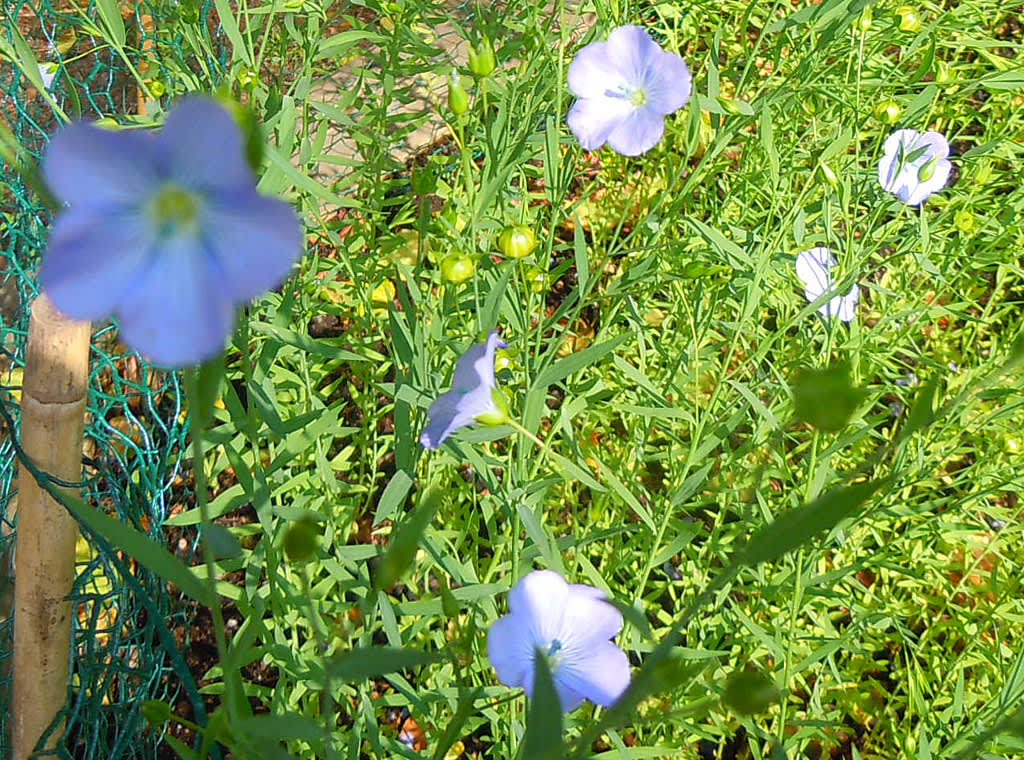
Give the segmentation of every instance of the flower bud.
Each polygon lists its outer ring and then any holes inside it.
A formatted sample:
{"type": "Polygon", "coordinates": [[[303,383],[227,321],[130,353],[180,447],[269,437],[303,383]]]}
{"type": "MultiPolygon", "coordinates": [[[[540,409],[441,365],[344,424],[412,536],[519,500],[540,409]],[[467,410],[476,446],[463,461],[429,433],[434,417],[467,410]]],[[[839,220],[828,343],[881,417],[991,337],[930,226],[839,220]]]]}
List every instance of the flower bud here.
{"type": "Polygon", "coordinates": [[[954,216],[954,224],[958,230],[964,233],[969,233],[973,231],[975,227],[975,217],[968,209],[959,209],[954,216]]]}
{"type": "Polygon", "coordinates": [[[252,89],[258,82],[258,75],[254,70],[246,66],[242,66],[237,72],[235,77],[237,82],[241,88],[248,90],[252,89]]]}
{"type": "Polygon", "coordinates": [[[464,114],[469,110],[469,96],[462,83],[462,79],[455,69],[449,76],[448,99],[448,103],[451,110],[457,117],[464,114]]]}
{"type": "Polygon", "coordinates": [[[921,182],[925,182],[929,180],[934,176],[938,162],[938,157],[933,157],[920,167],[918,171],[918,180],[921,182]]]}
{"type": "Polygon", "coordinates": [[[451,283],[461,283],[471,278],[475,271],[475,266],[472,259],[467,255],[459,253],[453,253],[446,257],[441,264],[441,273],[444,280],[451,283]]]}
{"type": "Polygon", "coordinates": [[[921,26],[921,19],[916,9],[910,6],[902,6],[897,9],[896,13],[899,18],[899,29],[908,32],[915,32],[919,30],[921,26]]]}
{"type": "Polygon", "coordinates": [[[864,9],[861,14],[856,23],[858,29],[865,32],[871,29],[873,21],[873,13],[872,6],[868,5],[864,9]]]}
{"type": "Polygon", "coordinates": [[[525,257],[531,253],[536,245],[536,237],[532,230],[524,225],[516,225],[505,228],[499,237],[498,246],[503,255],[509,258],[517,259],[525,257]]]}
{"type": "Polygon", "coordinates": [[[952,73],[947,63],[943,61],[937,61],[936,70],[934,76],[936,83],[941,85],[950,83],[953,78],[952,73]]]}
{"type": "Polygon", "coordinates": [[[494,49],[490,41],[485,36],[478,45],[471,45],[468,52],[469,66],[470,70],[476,77],[483,78],[488,76],[496,67],[496,61],[494,49]]]}

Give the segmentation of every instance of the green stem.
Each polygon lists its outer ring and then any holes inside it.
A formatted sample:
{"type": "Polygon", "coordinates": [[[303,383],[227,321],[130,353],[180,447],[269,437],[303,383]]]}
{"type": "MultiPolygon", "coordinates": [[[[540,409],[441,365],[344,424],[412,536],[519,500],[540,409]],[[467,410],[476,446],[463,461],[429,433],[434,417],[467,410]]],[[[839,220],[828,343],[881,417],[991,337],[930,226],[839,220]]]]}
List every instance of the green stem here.
{"type": "Polygon", "coordinates": [[[199,369],[185,371],[185,381],[190,411],[195,499],[200,512],[202,554],[206,570],[206,583],[209,588],[212,601],[211,614],[213,618],[215,639],[225,687],[225,701],[229,718],[240,717],[237,712],[238,705],[244,700],[244,692],[239,673],[229,666],[225,624],[218,593],[214,552],[209,540],[209,534],[212,523],[208,502],[208,490],[205,470],[203,434],[206,421],[209,417],[208,411],[201,408],[203,400],[198,388],[197,376],[199,369]]]}
{"type": "Polygon", "coordinates": [[[305,565],[301,565],[298,569],[303,592],[303,597],[309,605],[309,618],[317,648],[324,671],[323,703],[322,707],[325,719],[324,728],[324,737],[326,760],[332,760],[335,756],[333,740],[334,704],[329,664],[327,660],[328,643],[325,630],[321,619],[314,606],[311,586],[305,565]]]}

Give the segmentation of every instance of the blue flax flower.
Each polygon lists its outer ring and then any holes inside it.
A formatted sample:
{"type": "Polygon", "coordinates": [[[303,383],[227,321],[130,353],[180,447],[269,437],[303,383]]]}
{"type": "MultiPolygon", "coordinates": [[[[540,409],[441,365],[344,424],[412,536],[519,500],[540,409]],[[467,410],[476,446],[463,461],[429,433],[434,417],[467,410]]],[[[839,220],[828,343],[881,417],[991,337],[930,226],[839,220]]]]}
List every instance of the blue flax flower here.
{"type": "MultiPolygon", "coordinates": [[[[830,270],[836,265],[836,260],[827,247],[817,247],[798,254],[795,264],[796,274],[805,286],[805,296],[809,302],[813,302],[827,292],[834,292],[835,284],[830,270]]],[[[818,310],[824,318],[837,317],[843,321],[849,322],[854,318],[859,296],[859,286],[855,284],[846,295],[837,294],[820,306],[818,310]]]]}
{"type": "Polygon", "coordinates": [[[905,203],[912,206],[921,204],[932,194],[942,189],[947,182],[953,165],[947,158],[949,154],[949,145],[944,136],[937,132],[931,131],[922,134],[913,129],[901,129],[888,136],[884,146],[884,154],[878,165],[878,180],[885,190],[894,194],[905,203]]]}
{"type": "Polygon", "coordinates": [[[158,135],[133,131],[111,132],[86,123],[70,123],[51,139],[41,165],[49,187],[67,207],[56,217],[40,271],[40,283],[59,309],[72,318],[97,321],[116,314],[124,342],[162,366],[181,366],[209,359],[221,351],[234,319],[235,308],[281,282],[300,254],[303,238],[298,216],[287,203],[257,194],[255,176],[247,163],[240,129],[226,110],[207,98],[190,97],[177,104],[158,135]]]}
{"type": "Polygon", "coordinates": [[[570,712],[587,699],[604,706],[613,704],[629,686],[630,670],[627,655],[611,641],[623,627],[622,613],[606,601],[602,590],[586,585],[570,585],[557,573],[547,570],[529,572],[509,593],[510,613],[493,623],[487,638],[488,656],[501,682],[507,686],[524,688],[528,697],[532,697],[535,659],[540,654],[546,656],[563,712],[570,712]]]}
{"type": "Polygon", "coordinates": [[[570,90],[577,98],[568,115],[568,125],[585,150],[596,150],[606,143],[619,154],[636,157],[657,145],[664,132],[664,117],[682,107],[691,94],[691,75],[686,63],[677,53],[664,51],[640,26],[627,25],[613,29],[606,42],[593,42],[581,49],[570,66],[568,76],[570,90]]]}
{"type": "Polygon", "coordinates": [[[495,355],[497,348],[507,346],[493,330],[485,342],[473,345],[458,359],[453,377],[451,390],[438,397],[428,409],[428,423],[420,437],[421,444],[428,449],[437,449],[449,435],[457,429],[478,422],[492,425],[501,424],[507,420],[507,411],[503,397],[496,386],[495,373],[495,355]]]}

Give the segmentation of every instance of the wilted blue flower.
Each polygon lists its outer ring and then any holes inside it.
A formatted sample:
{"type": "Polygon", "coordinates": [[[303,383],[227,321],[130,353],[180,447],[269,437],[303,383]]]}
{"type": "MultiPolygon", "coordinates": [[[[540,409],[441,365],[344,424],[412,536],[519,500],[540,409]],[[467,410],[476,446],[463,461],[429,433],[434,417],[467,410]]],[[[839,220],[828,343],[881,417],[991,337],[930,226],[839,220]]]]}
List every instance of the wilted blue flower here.
{"type": "Polygon", "coordinates": [[[233,323],[235,308],[282,281],[300,254],[303,238],[297,215],[287,203],[257,194],[254,174],[247,163],[241,131],[226,110],[210,100],[193,96],[176,105],[159,135],[130,131],[111,132],[85,123],[70,123],[51,139],[41,165],[49,187],[67,207],[56,217],[40,272],[40,282],[58,308],[73,319],[100,320],[113,313],[119,319],[123,341],[161,365],[180,366],[211,358],[221,350],[233,323]]]}
{"type": "MultiPolygon", "coordinates": [[[[817,247],[798,254],[795,265],[797,275],[805,285],[805,296],[809,302],[813,302],[826,293],[834,290],[834,283],[830,269],[836,265],[836,261],[827,247],[817,247]]],[[[825,318],[836,316],[843,321],[850,321],[854,318],[856,305],[859,299],[859,287],[855,284],[846,295],[836,295],[828,301],[820,306],[818,311],[825,318]]]]}
{"type": "Polygon", "coordinates": [[[691,73],[679,54],[664,51],[640,26],[627,25],[613,29],[606,42],[593,42],[581,49],[570,66],[568,76],[570,90],[577,98],[568,115],[568,125],[585,150],[596,150],[606,143],[618,153],[629,156],[640,155],[656,145],[664,132],[664,117],[682,107],[691,94],[691,73]]]}
{"type": "Polygon", "coordinates": [[[569,585],[557,572],[542,570],[529,573],[519,581],[509,594],[509,614],[496,621],[489,631],[487,641],[488,656],[501,682],[507,686],[524,688],[528,697],[532,697],[535,659],[539,651],[545,654],[563,712],[570,712],[587,699],[604,706],[613,704],[628,687],[630,680],[629,662],[624,652],[611,641],[623,627],[622,613],[606,601],[602,590],[586,585],[569,585]]]}
{"type": "Polygon", "coordinates": [[[913,129],[900,129],[888,137],[884,146],[884,154],[878,165],[878,179],[883,188],[909,205],[920,205],[932,194],[942,189],[948,180],[952,167],[948,159],[949,147],[947,140],[938,132],[930,131],[922,134],[913,129]]]}
{"type": "Polygon", "coordinates": [[[507,412],[503,396],[496,386],[495,373],[495,355],[497,348],[507,346],[493,330],[485,342],[473,345],[458,359],[453,377],[451,390],[438,397],[428,409],[428,423],[420,437],[421,444],[427,449],[437,449],[449,435],[457,429],[478,422],[494,425],[507,421],[507,412]]]}

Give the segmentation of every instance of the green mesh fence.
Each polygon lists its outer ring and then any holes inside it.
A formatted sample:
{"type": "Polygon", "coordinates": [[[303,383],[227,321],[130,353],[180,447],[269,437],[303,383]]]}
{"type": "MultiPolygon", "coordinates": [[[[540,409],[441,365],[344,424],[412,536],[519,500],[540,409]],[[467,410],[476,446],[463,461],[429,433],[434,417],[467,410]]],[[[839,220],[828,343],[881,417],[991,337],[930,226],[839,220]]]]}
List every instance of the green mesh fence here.
{"type": "MultiPolygon", "coordinates": [[[[57,756],[81,759],[155,757],[161,736],[147,727],[138,707],[144,699],[169,701],[180,714],[202,721],[203,705],[183,654],[189,643],[190,603],[169,592],[165,584],[96,537],[89,534],[79,542],[77,578],[72,593],[74,626],[65,723],[57,756]]],[[[176,375],[152,368],[125,351],[110,328],[98,324],[91,355],[91,388],[85,437],[83,493],[90,503],[164,542],[168,539],[161,527],[170,507],[190,500],[180,386],[176,375]]],[[[10,689],[13,622],[10,617],[12,548],[16,533],[16,462],[18,402],[29,310],[36,293],[34,272],[45,238],[48,216],[42,204],[10,168],[0,163],[0,427],[0,514],[2,518],[0,592],[3,608],[0,624],[0,757],[10,757],[10,689]]],[[[51,95],[69,116],[86,118],[136,113],[139,101],[137,86],[124,61],[89,30],[63,0],[4,0],[0,32],[10,44],[20,35],[46,70],[51,95]]],[[[14,64],[0,56],[0,120],[35,158],[58,123],[50,105],[14,64]]],[[[142,21],[147,16],[162,18],[179,3],[132,3],[133,15],[126,17],[126,50],[178,50],[177,60],[188,60],[179,41],[142,21]]],[[[178,551],[187,557],[195,550],[193,537],[182,536],[178,551]]],[[[156,59],[148,64],[146,76],[169,77],[156,59]]],[[[208,17],[206,8],[191,6],[201,21],[208,17]]],[[[90,6],[86,15],[95,20],[96,9],[90,6]]]]}

